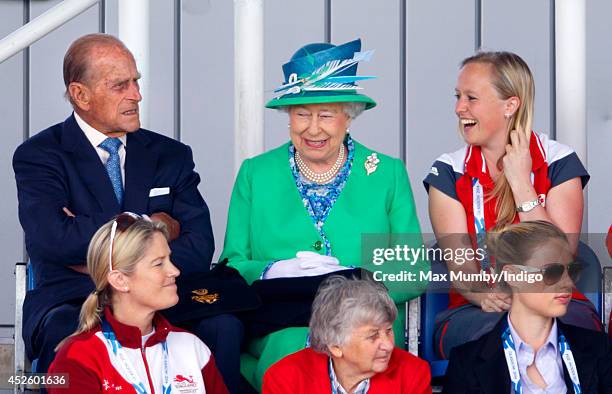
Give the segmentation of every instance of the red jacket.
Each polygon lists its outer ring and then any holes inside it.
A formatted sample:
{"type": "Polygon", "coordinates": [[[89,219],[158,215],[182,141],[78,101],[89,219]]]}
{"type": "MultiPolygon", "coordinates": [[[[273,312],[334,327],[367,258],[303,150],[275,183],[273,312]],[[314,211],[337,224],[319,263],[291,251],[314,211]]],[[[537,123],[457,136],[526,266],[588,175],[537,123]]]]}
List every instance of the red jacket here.
{"type": "MultiPolygon", "coordinates": [[[[174,393],[188,393],[227,394],[228,391],[216,366],[212,354],[206,345],[194,335],[172,326],[159,313],[154,316],[155,333],[147,340],[143,350],[140,330],[136,327],[126,325],[118,322],[108,308],[104,311],[106,320],[110,325],[118,341],[121,345],[122,354],[134,371],[148,393],[162,393],[164,353],[162,345],[166,341],[168,352],[168,379],[174,393]]],[[[49,369],[48,374],[68,373],[68,388],[48,388],[50,393],[118,393],[125,394],[137,392],[128,380],[130,369],[122,367],[121,359],[115,356],[111,345],[105,338],[99,325],[92,330],[72,338],[61,347],[49,369]]]]}
{"type": "MultiPolygon", "coordinates": [[[[308,348],[287,356],[270,367],[265,374],[263,380],[263,394],[319,394],[331,394],[331,384],[328,369],[329,357],[308,348]]],[[[394,348],[388,367],[384,372],[374,375],[370,380],[370,386],[368,394],[428,394],[432,392],[430,385],[430,368],[426,362],[399,348],[394,348]]]]}

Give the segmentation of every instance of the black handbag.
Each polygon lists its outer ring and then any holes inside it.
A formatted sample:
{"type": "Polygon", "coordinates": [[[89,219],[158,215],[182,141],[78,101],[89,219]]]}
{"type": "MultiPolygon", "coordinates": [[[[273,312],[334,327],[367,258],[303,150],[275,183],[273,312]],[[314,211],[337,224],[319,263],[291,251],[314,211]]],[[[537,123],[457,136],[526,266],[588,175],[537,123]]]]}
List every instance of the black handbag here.
{"type": "Polygon", "coordinates": [[[262,305],[256,310],[242,313],[241,317],[246,327],[246,332],[253,337],[263,336],[287,327],[293,327],[308,326],[311,313],[312,303],[321,284],[327,277],[334,275],[340,275],[350,278],[362,278],[370,273],[362,268],[354,268],[316,276],[268,279],[255,281],[251,286],[262,301],[262,305]]]}
{"type": "Polygon", "coordinates": [[[251,288],[237,270],[226,265],[227,260],[216,264],[209,272],[193,273],[177,277],[177,283],[179,302],[174,306],[161,312],[172,324],[184,324],[191,321],[227,313],[237,313],[256,309],[262,304],[255,290],[251,288]]]}

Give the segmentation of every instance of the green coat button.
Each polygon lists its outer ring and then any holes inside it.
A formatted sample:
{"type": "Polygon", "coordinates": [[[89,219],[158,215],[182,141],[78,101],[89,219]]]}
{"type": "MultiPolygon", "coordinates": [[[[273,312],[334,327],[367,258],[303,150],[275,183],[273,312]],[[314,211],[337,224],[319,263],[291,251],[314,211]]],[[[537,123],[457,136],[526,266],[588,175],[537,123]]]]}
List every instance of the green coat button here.
{"type": "Polygon", "coordinates": [[[313,246],[317,251],[321,250],[322,246],[322,242],[320,241],[316,241],[313,245],[313,246]]]}

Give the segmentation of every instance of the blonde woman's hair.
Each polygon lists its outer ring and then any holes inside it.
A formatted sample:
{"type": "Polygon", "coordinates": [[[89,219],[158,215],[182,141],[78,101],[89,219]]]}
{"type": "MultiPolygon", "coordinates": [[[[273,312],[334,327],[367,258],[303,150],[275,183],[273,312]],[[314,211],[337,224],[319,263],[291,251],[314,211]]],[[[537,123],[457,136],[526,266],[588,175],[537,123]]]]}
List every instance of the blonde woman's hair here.
{"type": "Polygon", "coordinates": [[[496,227],[486,235],[486,243],[488,252],[494,257],[497,272],[501,272],[506,264],[513,264],[524,265],[531,257],[536,249],[551,240],[557,240],[566,245],[569,252],[569,243],[566,234],[553,224],[546,221],[526,221],[519,223],[496,227]]]}
{"type": "MultiPolygon", "coordinates": [[[[94,235],[89,244],[87,255],[87,267],[91,278],[95,286],[95,291],[88,296],[83,304],[80,312],[78,329],[57,346],[56,351],[64,344],[67,339],[92,329],[101,322],[101,316],[105,306],[111,306],[113,290],[107,278],[110,269],[109,262],[110,238],[111,229],[115,218],[101,227],[94,235]]],[[[123,231],[117,230],[114,237],[112,259],[113,269],[129,275],[135,271],[137,263],[141,260],[150,244],[154,234],[161,233],[168,240],[168,233],[164,223],[151,221],[143,218],[137,218],[123,231]]]]}
{"type": "MultiPolygon", "coordinates": [[[[461,64],[462,68],[468,64],[476,63],[490,65],[492,83],[500,98],[505,100],[511,97],[518,97],[520,101],[519,107],[510,118],[507,132],[507,143],[510,143],[510,130],[523,130],[529,138],[532,128],[534,109],[535,86],[532,74],[526,62],[519,56],[510,52],[480,52],[463,60],[461,64]]],[[[516,208],[511,188],[503,172],[495,183],[493,191],[488,195],[487,199],[497,198],[496,209],[498,225],[502,225],[512,223],[516,214],[516,208]]],[[[503,157],[498,162],[496,166],[501,167],[503,157]]]]}

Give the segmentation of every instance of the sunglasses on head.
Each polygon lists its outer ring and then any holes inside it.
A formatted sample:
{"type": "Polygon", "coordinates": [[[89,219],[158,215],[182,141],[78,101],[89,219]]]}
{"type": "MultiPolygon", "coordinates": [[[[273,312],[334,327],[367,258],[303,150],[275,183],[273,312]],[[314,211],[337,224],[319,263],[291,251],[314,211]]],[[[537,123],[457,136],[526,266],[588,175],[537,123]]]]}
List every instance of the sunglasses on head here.
{"type": "Polygon", "coordinates": [[[545,265],[539,268],[521,265],[512,264],[512,266],[523,271],[533,273],[538,273],[542,274],[544,283],[549,286],[557,283],[562,279],[563,275],[566,270],[570,279],[575,283],[579,280],[581,274],[584,266],[578,262],[570,262],[569,264],[553,263],[545,265]]]}
{"type": "Polygon", "coordinates": [[[149,221],[151,219],[146,215],[140,215],[130,212],[124,212],[115,217],[112,225],[110,234],[109,257],[109,272],[113,271],[113,267],[112,258],[115,235],[119,232],[125,231],[134,223],[138,220],[143,219],[149,221]]]}

